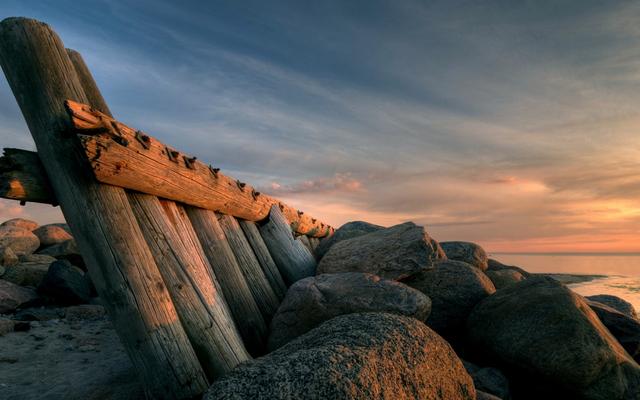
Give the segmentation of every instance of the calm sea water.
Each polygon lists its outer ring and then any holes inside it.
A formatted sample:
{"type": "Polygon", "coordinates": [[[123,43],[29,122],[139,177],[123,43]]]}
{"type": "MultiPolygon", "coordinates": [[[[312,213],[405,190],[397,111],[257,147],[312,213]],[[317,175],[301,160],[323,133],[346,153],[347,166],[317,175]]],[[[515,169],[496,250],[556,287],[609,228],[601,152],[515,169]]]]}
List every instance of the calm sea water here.
{"type": "Polygon", "coordinates": [[[586,296],[598,294],[612,294],[625,299],[633,304],[640,311],[640,253],[633,253],[583,254],[579,253],[573,254],[532,254],[494,253],[491,257],[505,264],[520,266],[529,272],[604,275],[609,275],[605,278],[569,286],[577,292],[586,296]]]}

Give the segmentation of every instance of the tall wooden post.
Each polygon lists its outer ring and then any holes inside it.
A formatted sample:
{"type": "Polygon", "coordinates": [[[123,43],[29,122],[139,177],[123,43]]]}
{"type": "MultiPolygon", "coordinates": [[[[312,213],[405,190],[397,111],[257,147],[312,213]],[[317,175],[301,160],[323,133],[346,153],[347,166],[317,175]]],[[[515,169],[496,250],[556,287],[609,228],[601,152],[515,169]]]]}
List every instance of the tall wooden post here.
{"type": "Polygon", "coordinates": [[[200,241],[204,251],[219,281],[241,335],[247,348],[252,355],[257,356],[264,354],[268,332],[267,325],[253,296],[246,279],[226,236],[221,227],[214,211],[187,206],[186,211],[200,241]]]}
{"type": "Polygon", "coordinates": [[[277,206],[272,206],[270,210],[269,217],[259,228],[260,233],[284,280],[289,286],[301,279],[311,276],[315,274],[317,264],[315,258],[305,246],[299,241],[294,238],[291,228],[287,220],[277,206]]]}
{"type": "Polygon", "coordinates": [[[123,189],[97,183],[87,168],[83,153],[75,136],[69,134],[70,124],[63,102],[68,99],[88,104],[88,98],[60,39],[47,24],[24,18],[10,18],[0,22],[0,63],[29,127],[57,199],[85,258],[96,287],[136,368],[141,374],[149,397],[161,399],[178,399],[195,397],[207,388],[207,379],[179,319],[172,301],[123,189]]]}
{"type": "MultiPolygon", "coordinates": [[[[216,279],[192,227],[186,215],[181,220],[178,207],[173,201],[161,201],[155,196],[127,191],[127,195],[143,234],[156,262],[176,308],[178,315],[209,380],[214,380],[230,370],[241,362],[250,358],[238,333],[223,295],[217,287],[216,279]]],[[[66,49],[91,106],[107,115],[112,116],[108,107],[88,67],[79,53],[70,49],[66,49]]]]}

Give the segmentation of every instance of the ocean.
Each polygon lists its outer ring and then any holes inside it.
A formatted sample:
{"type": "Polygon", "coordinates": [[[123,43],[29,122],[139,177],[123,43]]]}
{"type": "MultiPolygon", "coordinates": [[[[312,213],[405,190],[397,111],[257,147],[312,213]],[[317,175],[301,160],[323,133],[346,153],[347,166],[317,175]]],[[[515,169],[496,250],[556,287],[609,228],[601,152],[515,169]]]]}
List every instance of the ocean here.
{"type": "Polygon", "coordinates": [[[600,294],[610,294],[618,296],[632,303],[639,312],[640,310],[640,253],[600,253],[596,254],[578,253],[494,253],[489,256],[505,264],[518,266],[530,272],[537,273],[552,273],[598,275],[607,275],[607,277],[587,282],[569,285],[574,290],[578,293],[585,296],[600,294]]]}

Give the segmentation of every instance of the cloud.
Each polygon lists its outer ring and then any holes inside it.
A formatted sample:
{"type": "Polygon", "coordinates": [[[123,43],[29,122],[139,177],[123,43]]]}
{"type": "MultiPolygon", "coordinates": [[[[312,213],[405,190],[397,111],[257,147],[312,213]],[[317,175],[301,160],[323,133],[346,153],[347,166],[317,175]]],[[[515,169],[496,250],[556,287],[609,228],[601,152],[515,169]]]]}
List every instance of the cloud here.
{"type": "MultiPolygon", "coordinates": [[[[570,247],[571,239],[602,247],[615,235],[618,249],[624,238],[631,240],[637,231],[640,185],[637,144],[640,49],[637,24],[640,6],[631,3],[583,1],[549,5],[539,3],[412,1],[357,6],[337,1],[301,7],[295,2],[211,4],[192,0],[180,5],[166,1],[95,1],[81,10],[65,0],[55,7],[44,1],[25,2],[9,0],[3,6],[9,14],[36,16],[51,23],[68,45],[83,53],[116,117],[175,146],[334,225],[358,218],[386,225],[411,220],[427,225],[437,239],[474,240],[492,248],[570,247]]],[[[0,82],[0,138],[6,146],[34,148],[6,82],[0,82]]],[[[53,219],[50,210],[34,209],[33,216],[53,219]]],[[[0,208],[0,219],[10,212],[0,208]]]]}

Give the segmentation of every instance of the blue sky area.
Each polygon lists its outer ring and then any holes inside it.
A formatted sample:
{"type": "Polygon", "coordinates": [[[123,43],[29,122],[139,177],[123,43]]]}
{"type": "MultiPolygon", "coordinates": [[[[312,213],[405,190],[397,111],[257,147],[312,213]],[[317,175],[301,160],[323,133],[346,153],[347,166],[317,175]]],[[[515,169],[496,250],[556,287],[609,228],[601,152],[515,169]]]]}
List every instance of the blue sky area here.
{"type": "MultiPolygon", "coordinates": [[[[232,1],[50,1],[2,0],[0,16],[28,16],[51,24],[67,45],[83,54],[116,118],[154,136],[335,225],[357,218],[386,225],[411,220],[425,225],[437,240],[475,240],[493,251],[640,251],[639,151],[640,3],[587,1],[326,1],[322,2],[232,1]]],[[[35,148],[5,78],[0,77],[0,140],[3,147],[35,148]]],[[[19,215],[45,222],[63,219],[58,209],[35,205],[19,208],[14,202],[0,202],[0,220],[19,215]]]]}

